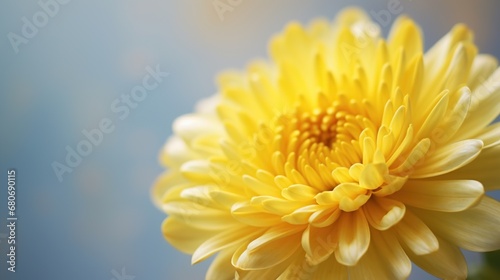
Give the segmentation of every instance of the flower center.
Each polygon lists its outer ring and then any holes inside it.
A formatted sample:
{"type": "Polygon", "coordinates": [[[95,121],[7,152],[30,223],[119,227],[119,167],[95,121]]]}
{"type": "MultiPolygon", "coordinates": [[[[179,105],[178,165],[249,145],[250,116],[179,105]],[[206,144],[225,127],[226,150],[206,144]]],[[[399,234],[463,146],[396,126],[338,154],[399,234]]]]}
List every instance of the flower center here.
{"type": "MultiPolygon", "coordinates": [[[[398,191],[405,183],[414,166],[425,156],[430,144],[429,139],[418,139],[410,121],[408,98],[400,96],[400,92],[396,92],[395,102],[389,99],[381,112],[368,110],[375,107],[362,97],[339,94],[335,100],[314,103],[302,102],[293,109],[287,109],[277,114],[269,125],[261,124],[255,135],[253,146],[255,150],[249,154],[259,155],[251,160],[248,167],[255,167],[257,172],[244,175],[244,182],[254,194],[249,203],[254,211],[264,211],[280,215],[282,220],[292,224],[308,224],[323,227],[333,223],[339,216],[341,212],[353,212],[364,206],[373,197],[385,197],[398,191]]],[[[232,209],[237,212],[250,209],[242,206],[232,209]]]]}
{"type": "MultiPolygon", "coordinates": [[[[330,173],[339,167],[350,168],[354,165],[368,162],[371,157],[364,156],[363,149],[364,143],[359,143],[366,138],[373,136],[376,130],[375,126],[369,119],[362,115],[352,113],[346,110],[337,110],[333,107],[329,107],[323,110],[317,108],[311,112],[296,110],[291,114],[282,115],[278,118],[276,132],[279,139],[285,139],[280,151],[286,159],[291,159],[287,163],[300,171],[310,168],[316,171],[327,168],[330,173]]],[[[330,180],[331,174],[324,174],[321,185],[316,179],[311,183],[321,190],[333,188],[337,185],[344,182],[344,180],[330,180]]],[[[366,151],[373,154],[375,151],[366,151]]]]}
{"type": "Polygon", "coordinates": [[[278,186],[280,191],[275,197],[269,195],[275,192],[269,189],[251,199],[251,204],[258,205],[276,214],[281,214],[283,219],[292,224],[313,224],[317,226],[325,226],[333,222],[341,211],[350,212],[355,211],[364,205],[372,195],[385,196],[398,190],[405,182],[407,178],[391,176],[383,155],[377,150],[376,125],[364,115],[355,113],[347,108],[331,106],[322,109],[306,110],[299,107],[289,113],[278,115],[272,126],[272,145],[265,145],[272,148],[260,152],[262,163],[269,166],[275,178],[265,178],[264,173],[258,173],[256,178],[251,179],[247,178],[247,183],[256,188],[257,181],[266,181],[278,186]],[[271,156],[271,161],[265,159],[271,156]]]}

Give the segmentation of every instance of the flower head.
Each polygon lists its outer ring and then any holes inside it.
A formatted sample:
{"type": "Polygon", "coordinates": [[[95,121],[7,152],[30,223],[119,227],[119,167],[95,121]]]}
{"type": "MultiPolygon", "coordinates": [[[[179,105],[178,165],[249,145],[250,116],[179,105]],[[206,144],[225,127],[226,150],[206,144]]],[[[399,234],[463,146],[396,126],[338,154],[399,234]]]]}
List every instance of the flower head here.
{"type": "Polygon", "coordinates": [[[219,78],[220,92],[212,98],[201,103],[196,113],[179,117],[173,125],[174,134],[161,153],[161,161],[169,170],[158,179],[154,191],[155,202],[169,215],[162,227],[166,239],[179,250],[191,254],[193,264],[217,254],[207,274],[207,279],[309,279],[403,279],[409,276],[412,262],[434,275],[444,278],[466,278],[466,263],[459,248],[475,251],[500,250],[500,203],[485,195],[486,191],[500,188],[500,174],[497,170],[500,156],[500,124],[492,124],[500,110],[500,71],[494,58],[477,52],[472,33],[464,25],[458,25],[424,54],[420,29],[410,18],[397,18],[387,40],[380,37],[379,27],[361,10],[349,9],[341,13],[333,23],[319,19],[306,28],[296,23],[290,23],[283,33],[274,37],[270,45],[271,61],[254,62],[243,72],[226,73],[219,78]]]}

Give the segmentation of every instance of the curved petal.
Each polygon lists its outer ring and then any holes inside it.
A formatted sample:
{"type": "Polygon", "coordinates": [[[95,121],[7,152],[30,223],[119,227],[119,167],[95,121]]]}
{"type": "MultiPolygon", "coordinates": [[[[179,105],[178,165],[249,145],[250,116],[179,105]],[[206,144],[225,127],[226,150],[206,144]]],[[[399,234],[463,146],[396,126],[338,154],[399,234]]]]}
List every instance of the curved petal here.
{"type": "Polygon", "coordinates": [[[397,158],[395,164],[393,164],[393,168],[391,168],[390,173],[400,175],[400,177],[405,177],[410,174],[415,170],[415,166],[422,162],[422,159],[424,159],[428,152],[431,146],[431,140],[428,138],[424,138],[417,143],[413,148],[409,154],[405,157],[401,156],[397,158]]]}
{"type": "Polygon", "coordinates": [[[253,226],[260,227],[268,227],[276,225],[281,223],[281,217],[274,214],[268,213],[263,210],[261,205],[255,205],[248,202],[235,203],[231,209],[231,213],[234,218],[240,222],[253,226]]]}
{"type": "Polygon", "coordinates": [[[414,172],[409,176],[412,178],[424,178],[433,177],[453,171],[469,163],[477,157],[483,148],[483,142],[480,140],[472,139],[470,140],[465,140],[442,147],[441,147],[433,153],[427,156],[423,162],[416,167],[414,172]]]}
{"type": "Polygon", "coordinates": [[[413,180],[409,180],[400,191],[392,195],[393,198],[402,202],[408,205],[428,210],[448,212],[455,212],[462,211],[471,207],[478,203],[483,196],[484,192],[483,186],[480,182],[472,180],[449,180],[435,181],[413,180]]]}
{"type": "Polygon", "coordinates": [[[423,82],[421,89],[416,96],[411,96],[414,115],[414,119],[419,122],[424,120],[429,110],[433,104],[428,102],[438,93],[446,89],[455,92],[457,86],[465,84],[469,71],[471,65],[476,52],[472,40],[473,34],[464,24],[460,24],[453,27],[451,31],[441,39],[430,49],[425,53],[424,60],[423,82]]]}
{"type": "Polygon", "coordinates": [[[398,201],[386,198],[381,197],[379,198],[375,198],[370,201],[364,205],[363,209],[366,217],[371,226],[377,229],[382,231],[386,230],[390,228],[396,224],[404,217],[405,213],[405,205],[398,201]]]}
{"type": "Polygon", "coordinates": [[[317,227],[326,227],[334,223],[338,218],[341,214],[342,212],[343,211],[338,208],[332,207],[328,207],[330,208],[323,209],[315,212],[309,217],[309,221],[310,225],[317,227]]]}
{"type": "Polygon", "coordinates": [[[302,201],[308,201],[313,200],[317,192],[318,191],[309,186],[301,184],[293,184],[286,188],[282,189],[281,194],[284,198],[291,200],[302,201]]]}
{"type": "Polygon", "coordinates": [[[197,103],[195,107],[195,111],[201,114],[203,114],[212,115],[216,113],[216,109],[221,100],[220,95],[216,94],[213,95],[208,97],[201,100],[197,103]]]}
{"type": "Polygon", "coordinates": [[[426,138],[431,136],[431,134],[434,130],[440,123],[443,119],[448,108],[450,96],[449,92],[443,92],[435,99],[439,99],[438,100],[432,109],[425,115],[423,123],[418,127],[417,125],[416,136],[414,136],[418,139],[426,138]]]}
{"type": "Polygon", "coordinates": [[[393,234],[389,231],[380,232],[373,229],[372,234],[373,240],[365,255],[360,260],[356,266],[348,267],[349,273],[349,279],[357,280],[372,279],[376,280],[381,279],[406,279],[411,271],[411,263],[401,246],[393,234]]]}
{"type": "Polygon", "coordinates": [[[500,189],[500,173],[497,168],[500,164],[500,145],[483,150],[477,158],[467,165],[450,173],[442,175],[436,178],[440,180],[465,179],[472,179],[481,182],[486,191],[488,191],[500,189]]]}
{"type": "Polygon", "coordinates": [[[178,117],[174,122],[173,127],[174,133],[179,136],[183,139],[188,143],[199,136],[214,135],[224,135],[224,127],[212,116],[205,115],[199,114],[189,114],[178,117]]]}
{"type": "MultiPolygon", "coordinates": [[[[445,78],[445,74],[449,67],[455,55],[455,51],[460,46],[472,42],[473,36],[472,32],[463,24],[460,24],[453,27],[453,29],[426,52],[424,58],[425,72],[424,80],[427,81],[426,85],[422,88],[422,92],[426,93],[429,92],[433,92],[431,88],[438,86],[442,86],[445,78]]],[[[425,96],[422,96],[421,101],[425,100],[425,96]]],[[[441,87],[436,90],[440,91],[441,87]]],[[[464,70],[468,71],[468,69],[460,69],[464,70]]]]}
{"type": "Polygon", "coordinates": [[[334,251],[337,247],[338,241],[338,230],[335,229],[335,226],[331,226],[323,228],[320,228],[312,226],[308,226],[308,228],[304,232],[302,236],[302,246],[306,253],[306,258],[310,264],[317,265],[329,258],[334,251]]]}
{"type": "Polygon", "coordinates": [[[302,224],[304,225],[308,224],[312,214],[320,212],[322,212],[329,209],[329,208],[325,206],[321,206],[316,204],[311,204],[313,205],[308,205],[297,209],[291,213],[283,216],[282,219],[285,222],[292,224],[298,225],[302,224]]]}
{"type": "MultiPolygon", "coordinates": [[[[311,275],[317,270],[317,266],[309,265],[304,257],[304,252],[299,248],[294,255],[286,261],[278,265],[279,266],[276,270],[280,272],[279,277],[250,278],[247,279],[275,279],[279,280],[298,279],[310,279],[311,275]],[[281,269],[281,267],[285,267],[285,269],[281,269]]],[[[272,267],[270,270],[274,270],[272,267]]]]}
{"type": "Polygon", "coordinates": [[[195,228],[188,224],[178,219],[172,217],[168,217],[162,224],[162,232],[166,240],[173,246],[177,249],[185,253],[192,253],[205,241],[218,233],[218,230],[203,229],[195,228]]]}
{"type": "Polygon", "coordinates": [[[484,54],[480,54],[476,56],[472,65],[470,74],[468,78],[467,84],[471,90],[474,90],[489,77],[490,77],[493,72],[497,69],[498,65],[497,59],[490,55],[484,54]]]}
{"type": "Polygon", "coordinates": [[[169,214],[170,216],[182,221],[187,224],[190,224],[192,227],[202,229],[213,229],[224,230],[238,224],[227,212],[202,206],[196,203],[188,201],[176,201],[167,203],[162,206],[163,210],[169,214]]]}
{"type": "Polygon", "coordinates": [[[444,74],[444,81],[443,88],[449,89],[452,92],[457,90],[461,86],[465,84],[468,78],[472,64],[478,52],[477,48],[473,42],[470,41],[466,42],[460,42],[456,47],[454,51],[447,70],[444,74]]]}
{"type": "Polygon", "coordinates": [[[269,268],[282,262],[288,259],[300,246],[301,235],[300,232],[304,228],[297,226],[283,225],[272,228],[261,236],[249,243],[247,247],[237,258],[235,265],[237,268],[247,270],[260,270],[269,268]]]}
{"type": "Polygon", "coordinates": [[[388,46],[390,49],[390,51],[394,53],[398,51],[400,47],[403,47],[407,56],[410,62],[414,56],[422,54],[423,50],[422,36],[420,28],[409,18],[405,16],[399,16],[394,22],[391,28],[388,41],[388,46]]]}
{"type": "Polygon", "coordinates": [[[338,70],[332,73],[341,75],[349,73],[355,65],[355,62],[359,62],[366,69],[372,69],[372,64],[374,60],[376,49],[376,42],[380,34],[380,29],[378,25],[370,20],[370,17],[362,10],[354,8],[348,8],[341,12],[333,24],[337,27],[334,34],[336,42],[341,42],[334,45],[333,57],[331,58],[338,70]]]}
{"type": "Polygon", "coordinates": [[[432,128],[432,131],[430,137],[433,142],[437,144],[444,144],[449,143],[456,142],[463,139],[461,139],[454,141],[450,141],[456,134],[462,125],[467,116],[468,111],[470,106],[471,97],[472,95],[471,91],[468,87],[464,86],[454,93],[452,93],[450,97],[451,105],[447,107],[447,111],[443,119],[439,121],[439,125],[432,128]]]}
{"type": "Polygon", "coordinates": [[[439,249],[439,244],[437,239],[433,232],[428,228],[426,224],[422,222],[419,218],[410,211],[406,211],[405,217],[396,225],[393,228],[400,242],[411,250],[414,254],[419,255],[423,255],[428,254],[434,252],[439,249]]]}
{"type": "Polygon", "coordinates": [[[198,160],[193,160],[183,163],[180,169],[181,172],[184,177],[192,181],[202,184],[208,183],[213,180],[212,176],[213,172],[209,161],[204,159],[196,159],[198,160]]]}
{"type": "Polygon", "coordinates": [[[387,173],[387,167],[385,163],[374,164],[370,163],[364,166],[365,167],[361,173],[359,180],[360,186],[372,190],[378,188],[384,181],[384,177],[387,173]]]}
{"type": "Polygon", "coordinates": [[[335,252],[335,257],[339,263],[350,266],[355,265],[366,252],[370,243],[370,231],[369,226],[363,211],[356,211],[352,212],[343,212],[336,223],[339,231],[339,241],[337,250],[335,252]]]}
{"type": "Polygon", "coordinates": [[[489,77],[485,77],[481,83],[472,93],[472,97],[470,106],[467,117],[455,137],[460,137],[460,139],[464,139],[471,138],[487,126],[500,114],[500,67],[489,77]]]}
{"type": "Polygon", "coordinates": [[[190,149],[184,140],[177,136],[171,136],[167,141],[160,153],[159,159],[161,164],[166,167],[174,168],[178,168],[185,162],[191,160],[196,159],[196,153],[190,149]]]}
{"type": "Polygon", "coordinates": [[[161,174],[159,178],[155,181],[153,188],[151,190],[151,196],[155,205],[159,208],[161,208],[164,201],[164,197],[168,190],[177,185],[182,183],[185,179],[181,176],[179,172],[166,172],[161,174]]]}
{"type": "Polygon", "coordinates": [[[423,255],[418,255],[410,250],[405,250],[412,261],[417,265],[429,273],[443,279],[466,279],[467,275],[467,265],[464,256],[458,247],[449,243],[443,239],[438,237],[439,246],[437,250],[429,254],[423,255]]]}
{"type": "MultiPolygon", "coordinates": [[[[348,268],[345,266],[337,262],[333,255],[324,262],[319,265],[314,273],[313,279],[330,279],[334,274],[335,279],[342,280],[348,280],[353,278],[349,278],[348,268]]],[[[305,278],[298,278],[301,279],[307,279],[305,278]]]]}
{"type": "Polygon", "coordinates": [[[385,260],[380,257],[373,244],[372,244],[367,251],[363,257],[361,258],[356,266],[350,266],[346,267],[348,271],[348,279],[357,280],[361,280],[368,279],[372,280],[381,279],[393,279],[386,268],[385,260]]]}
{"type": "Polygon", "coordinates": [[[474,207],[458,213],[448,213],[415,209],[414,210],[417,214],[435,233],[458,246],[468,250],[481,252],[497,250],[500,249],[500,202],[488,197],[484,197],[480,203],[474,207]]]}
{"type": "Polygon", "coordinates": [[[500,144],[500,123],[496,123],[487,127],[471,138],[473,138],[482,140],[484,144],[484,149],[500,144]]]}
{"type": "Polygon", "coordinates": [[[407,255],[401,246],[397,239],[391,231],[382,231],[372,230],[372,239],[373,245],[379,256],[383,256],[383,260],[386,268],[390,273],[393,276],[388,279],[406,279],[410,275],[411,269],[411,262],[407,255]]]}
{"type": "Polygon", "coordinates": [[[238,280],[266,279],[295,279],[292,277],[283,277],[284,275],[288,275],[290,274],[294,276],[301,272],[301,267],[297,264],[304,260],[303,253],[299,248],[293,255],[284,261],[270,268],[258,270],[238,270],[238,280]]]}
{"type": "Polygon", "coordinates": [[[220,232],[208,239],[204,242],[193,252],[192,259],[192,264],[198,263],[206,259],[219,251],[232,246],[243,243],[247,240],[249,240],[258,235],[261,231],[251,227],[240,227],[242,226],[221,232],[220,232]]]}
{"type": "Polygon", "coordinates": [[[235,276],[235,269],[231,263],[231,258],[236,248],[232,247],[221,251],[215,258],[211,264],[207,272],[206,276],[206,280],[233,280],[235,276]]]}

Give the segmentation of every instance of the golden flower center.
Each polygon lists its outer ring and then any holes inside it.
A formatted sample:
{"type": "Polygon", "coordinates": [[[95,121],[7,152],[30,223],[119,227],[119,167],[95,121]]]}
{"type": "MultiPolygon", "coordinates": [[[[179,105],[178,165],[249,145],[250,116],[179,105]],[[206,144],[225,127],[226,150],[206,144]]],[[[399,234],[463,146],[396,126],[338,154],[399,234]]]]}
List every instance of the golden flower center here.
{"type": "MultiPolygon", "coordinates": [[[[366,203],[372,195],[381,197],[391,194],[400,189],[406,180],[406,176],[397,176],[391,175],[383,153],[377,146],[377,136],[378,126],[365,116],[338,104],[319,109],[307,110],[299,107],[289,113],[279,115],[271,126],[273,144],[265,146],[269,148],[260,152],[262,170],[255,177],[246,176],[245,181],[257,194],[248,202],[253,206],[249,208],[246,204],[233,208],[234,213],[251,210],[270,212],[281,216],[283,220],[291,224],[311,224],[321,228],[334,222],[342,211],[347,212],[356,211],[366,203]],[[259,187],[265,183],[278,186],[277,189],[259,187]]],[[[262,141],[257,137],[257,142],[262,141]]]]}
{"type": "Polygon", "coordinates": [[[364,156],[360,139],[363,140],[376,130],[375,126],[369,119],[362,115],[353,113],[346,110],[339,110],[331,106],[323,110],[317,109],[311,112],[296,110],[293,114],[283,115],[278,119],[276,127],[277,138],[284,139],[279,152],[289,160],[284,164],[293,167],[302,174],[308,183],[320,190],[333,189],[340,183],[357,181],[359,174],[347,180],[339,175],[335,175],[337,169],[353,168],[352,173],[362,165],[374,160],[370,157],[364,156]],[[307,175],[310,168],[316,173],[320,172],[319,176],[307,175]]]}

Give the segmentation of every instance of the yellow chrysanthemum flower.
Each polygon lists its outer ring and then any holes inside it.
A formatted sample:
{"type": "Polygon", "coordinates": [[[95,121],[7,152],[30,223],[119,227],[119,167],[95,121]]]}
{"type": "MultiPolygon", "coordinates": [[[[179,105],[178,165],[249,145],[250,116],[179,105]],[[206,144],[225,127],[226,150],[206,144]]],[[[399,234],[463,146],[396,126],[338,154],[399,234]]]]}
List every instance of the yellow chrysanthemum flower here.
{"type": "Polygon", "coordinates": [[[226,73],[219,78],[220,93],[200,104],[196,113],[179,117],[173,125],[174,134],[161,153],[161,162],[169,170],[159,178],[153,191],[156,203],[169,215],[162,227],[166,239],[179,250],[192,255],[192,263],[197,263],[217,254],[207,273],[206,279],[402,279],[409,277],[412,262],[437,277],[464,279],[467,274],[467,266],[459,248],[480,252],[500,249],[500,203],[485,195],[485,191],[500,189],[500,174],[497,170],[500,157],[500,124],[491,124],[500,112],[500,71],[493,57],[477,53],[472,34],[464,25],[457,25],[433,47],[424,54],[420,28],[408,17],[400,17],[394,24],[387,41],[379,37],[379,28],[362,10],[350,9],[341,13],[333,24],[321,20],[313,22],[307,29],[293,22],[270,43],[271,61],[252,63],[245,72],[226,73]]]}

